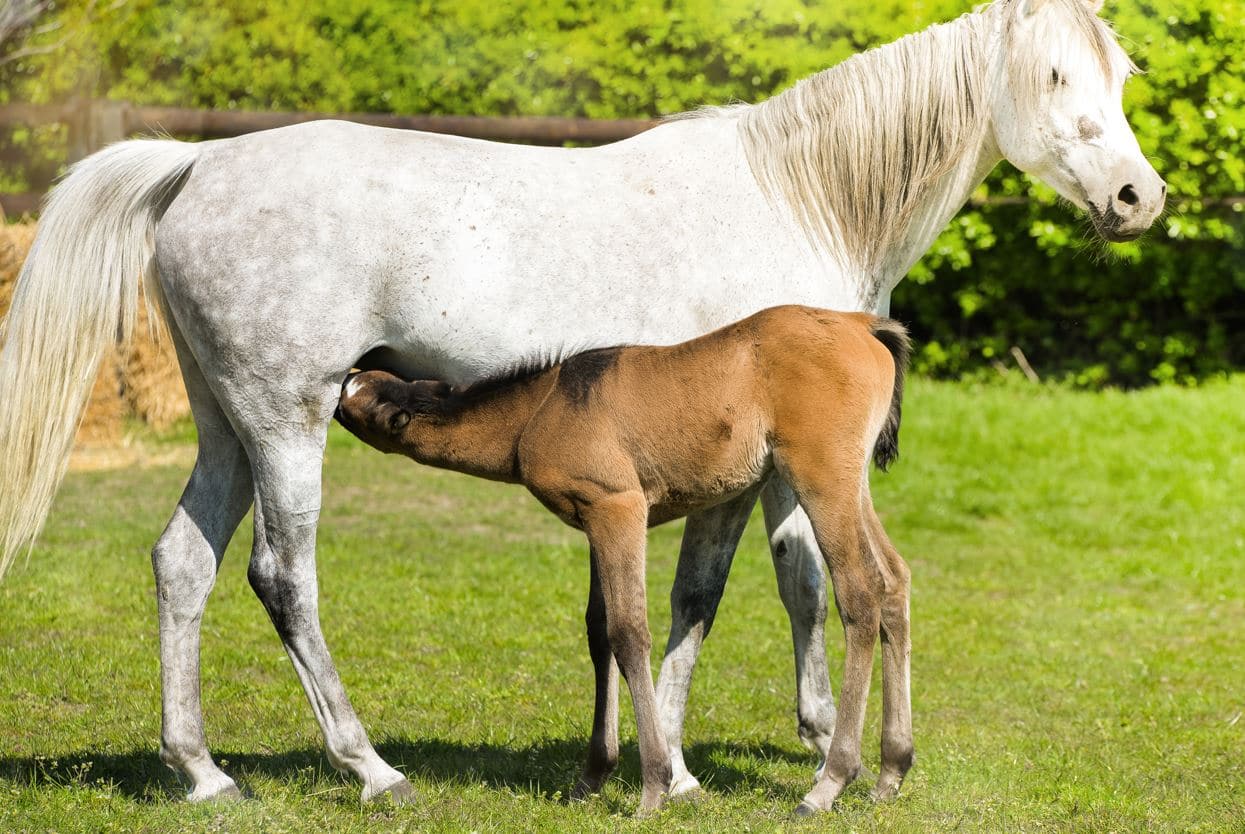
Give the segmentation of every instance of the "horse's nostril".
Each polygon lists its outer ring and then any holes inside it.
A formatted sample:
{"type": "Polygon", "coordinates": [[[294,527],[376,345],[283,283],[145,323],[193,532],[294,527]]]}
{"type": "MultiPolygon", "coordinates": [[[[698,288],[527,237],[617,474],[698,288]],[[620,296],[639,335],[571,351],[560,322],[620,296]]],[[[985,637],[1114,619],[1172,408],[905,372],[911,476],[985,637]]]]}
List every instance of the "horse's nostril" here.
{"type": "Polygon", "coordinates": [[[1122,188],[1117,196],[1118,201],[1129,206],[1136,206],[1139,202],[1139,198],[1133,186],[1130,183],[1122,188]]]}

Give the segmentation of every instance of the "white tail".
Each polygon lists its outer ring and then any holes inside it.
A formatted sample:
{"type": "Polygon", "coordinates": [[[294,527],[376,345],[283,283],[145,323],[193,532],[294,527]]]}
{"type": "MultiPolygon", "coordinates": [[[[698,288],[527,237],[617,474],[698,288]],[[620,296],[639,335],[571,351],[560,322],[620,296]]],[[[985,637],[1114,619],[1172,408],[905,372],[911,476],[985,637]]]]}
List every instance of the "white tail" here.
{"type": "Polygon", "coordinates": [[[40,531],[66,467],[73,438],[104,351],[113,341],[127,341],[132,334],[143,273],[155,278],[149,267],[153,252],[155,224],[199,155],[195,145],[166,140],[135,140],[114,145],[76,164],[47,200],[35,240],[17,282],[9,315],[0,327],[0,527],[0,578],[22,548],[32,543],[40,531]]]}

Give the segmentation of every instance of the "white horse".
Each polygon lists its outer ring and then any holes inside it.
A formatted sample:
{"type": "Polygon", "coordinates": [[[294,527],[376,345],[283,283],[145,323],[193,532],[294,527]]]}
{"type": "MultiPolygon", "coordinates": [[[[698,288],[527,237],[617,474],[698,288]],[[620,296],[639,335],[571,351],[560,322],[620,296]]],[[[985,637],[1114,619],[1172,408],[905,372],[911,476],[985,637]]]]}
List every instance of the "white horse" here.
{"type": "MultiPolygon", "coordinates": [[[[324,441],[343,380],[352,367],[384,367],[404,375],[463,383],[599,345],[676,343],[781,302],[885,313],[891,290],[991,169],[1004,158],[1047,182],[1090,217],[1102,238],[1125,241],[1142,233],[1161,211],[1166,187],[1142,154],[1121,111],[1122,86],[1132,67],[1090,0],[998,0],[981,10],[853,58],[759,105],[706,110],[600,149],[537,149],[323,121],[216,142],[127,141],[80,162],[51,196],[15,294],[0,361],[0,529],[4,564],[36,536],[61,477],[79,414],[104,348],[132,328],[142,276],[170,326],[199,433],[199,455],[183,496],[153,552],[159,611],[163,714],[161,759],[192,781],[191,800],[238,795],[236,784],[212,761],[202,725],[198,666],[200,619],[228,540],[253,503],[256,535],[248,575],[283,641],[321,726],[331,763],[362,780],[362,798],[411,796],[408,780],[375,753],[339,679],[318,624],[315,553],[324,441]]],[[[689,517],[672,598],[673,622],[657,695],[674,766],[671,794],[697,788],[680,750],[692,666],[712,621],[752,496],[689,517]]],[[[810,525],[786,484],[773,481],[761,495],[781,595],[790,615],[796,655],[800,736],[825,759],[836,720],[824,655],[825,585],[810,525]]],[[[599,720],[616,723],[616,702],[599,704],[599,720]]]]}

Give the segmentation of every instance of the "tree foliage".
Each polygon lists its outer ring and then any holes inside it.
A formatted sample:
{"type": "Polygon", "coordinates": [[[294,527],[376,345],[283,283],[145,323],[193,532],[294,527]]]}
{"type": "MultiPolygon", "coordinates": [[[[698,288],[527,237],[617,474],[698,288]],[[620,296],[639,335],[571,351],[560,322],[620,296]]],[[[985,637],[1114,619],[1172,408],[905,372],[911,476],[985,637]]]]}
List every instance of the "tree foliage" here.
{"type": "MultiPolygon", "coordinates": [[[[709,103],[759,100],[851,54],[968,10],[966,0],[845,0],[815,3],[798,0],[592,0],[515,3],[470,0],[321,0],[259,4],[248,0],[132,0],[103,7],[89,0],[64,0],[52,14],[63,26],[48,39],[74,32],[57,50],[0,67],[0,96],[45,102],[77,95],[196,107],[433,113],[582,115],[601,118],[662,115],[709,103]]],[[[1129,82],[1125,106],[1143,149],[1169,183],[1170,216],[1141,242],[1107,248],[1093,241],[1086,222],[1056,200],[1052,191],[1001,165],[977,197],[1027,197],[963,211],[895,294],[893,313],[911,322],[922,344],[921,363],[929,371],[954,375],[981,369],[1019,345],[1038,369],[1088,385],[1195,379],[1245,363],[1245,259],[1242,247],[1245,183],[1245,0],[1120,0],[1105,11],[1145,74],[1129,82]]]]}

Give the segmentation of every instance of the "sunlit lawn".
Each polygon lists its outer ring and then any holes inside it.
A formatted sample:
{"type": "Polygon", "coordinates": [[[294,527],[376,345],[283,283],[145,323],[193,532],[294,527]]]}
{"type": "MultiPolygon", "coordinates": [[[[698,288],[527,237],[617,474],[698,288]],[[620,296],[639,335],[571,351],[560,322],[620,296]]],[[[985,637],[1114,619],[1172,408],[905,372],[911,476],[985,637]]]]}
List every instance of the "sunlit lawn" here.
{"type": "MultiPolygon", "coordinates": [[[[646,830],[1019,831],[1242,831],[1245,820],[1245,378],[1197,389],[1097,394],[915,382],[906,404],[900,464],[874,481],[876,500],[893,538],[914,569],[912,672],[918,761],[898,801],[875,807],[862,784],[852,787],[836,812],[799,827],[787,817],[809,785],[814,762],[796,739],[790,641],[759,519],[749,527],[697,677],[688,719],[688,762],[708,787],[704,799],[637,823],[638,765],[629,701],[623,701],[623,767],[602,798],[575,806],[561,800],[580,764],[590,724],[592,678],[581,626],[588,567],[579,534],[561,526],[522,491],[381,457],[335,432],[327,464],[319,561],[324,629],[354,703],[383,756],[413,777],[421,801],[401,809],[360,807],[357,786],[332,771],[296,677],[244,575],[250,536],[246,523],[230,549],[204,622],[203,666],[206,719],[213,750],[253,799],[237,805],[193,807],[178,800],[186,788],[158,762],[159,706],[155,602],[148,554],[188,474],[184,466],[70,475],[40,545],[0,586],[0,830],[646,830]]],[[[672,523],[651,534],[650,607],[656,645],[664,645],[670,584],[681,526],[672,523]]],[[[866,733],[866,765],[876,770],[880,694],[875,686],[866,733]]],[[[842,638],[836,627],[829,645],[836,671],[842,638]]]]}

